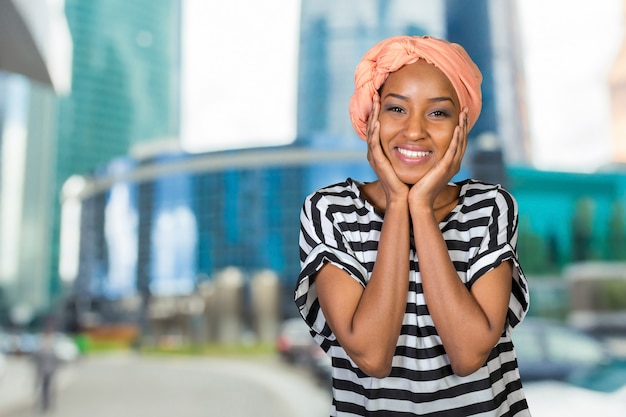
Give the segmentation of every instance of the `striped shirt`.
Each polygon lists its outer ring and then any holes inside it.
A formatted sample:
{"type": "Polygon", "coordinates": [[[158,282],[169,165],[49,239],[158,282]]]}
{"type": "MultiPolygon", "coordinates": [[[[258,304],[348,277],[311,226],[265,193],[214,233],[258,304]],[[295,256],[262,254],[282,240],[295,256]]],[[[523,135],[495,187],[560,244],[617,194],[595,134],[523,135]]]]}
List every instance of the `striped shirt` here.
{"type": "Polygon", "coordinates": [[[509,259],[514,264],[513,281],[505,329],[485,364],[473,374],[463,377],[454,374],[425,302],[415,247],[411,237],[410,252],[409,291],[400,335],[393,358],[391,375],[384,378],[369,377],[358,368],[343,349],[328,326],[319,305],[315,284],[315,275],[325,263],[331,263],[344,270],[361,285],[366,286],[373,270],[384,215],[362,197],[359,182],[348,180],[321,189],[306,198],[301,212],[300,249],[301,270],[295,292],[295,300],[301,314],[310,327],[312,336],[333,360],[332,380],[333,402],[330,416],[508,416],[530,416],[523,391],[510,332],[524,317],[528,309],[527,283],[516,256],[517,226],[517,204],[511,195],[499,186],[468,179],[456,184],[461,188],[458,204],[439,225],[458,275],[468,289],[484,274],[509,259]]]}

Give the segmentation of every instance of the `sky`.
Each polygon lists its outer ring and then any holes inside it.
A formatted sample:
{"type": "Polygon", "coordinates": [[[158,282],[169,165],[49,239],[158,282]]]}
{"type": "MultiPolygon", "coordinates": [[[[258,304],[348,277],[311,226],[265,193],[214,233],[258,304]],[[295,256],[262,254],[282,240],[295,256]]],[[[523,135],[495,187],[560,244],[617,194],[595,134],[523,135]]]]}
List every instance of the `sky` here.
{"type": "Polygon", "coordinates": [[[183,96],[181,110],[181,142],[184,149],[191,152],[199,152],[255,146],[288,144],[295,139],[296,125],[297,54],[299,43],[300,0],[233,0],[223,1],[185,0],[183,11],[183,96]]]}
{"type": "MultiPolygon", "coordinates": [[[[221,1],[185,0],[184,17],[187,29],[183,58],[184,74],[182,117],[182,144],[187,151],[198,152],[261,145],[273,145],[289,143],[295,138],[297,46],[300,0],[241,0],[221,1]],[[242,61],[244,53],[254,65],[233,66],[232,62],[242,61]],[[232,21],[237,21],[237,30],[233,30],[232,21]],[[198,50],[207,51],[201,54],[188,52],[198,50]],[[219,115],[215,120],[206,115],[219,115]],[[281,78],[281,83],[271,82],[281,78]]],[[[531,141],[531,161],[537,169],[583,172],[590,172],[611,161],[610,105],[607,77],[622,41],[623,0],[576,1],[558,0],[516,0],[519,13],[531,141]]]]}
{"type": "Polygon", "coordinates": [[[610,105],[609,101],[608,76],[612,64],[621,45],[623,34],[623,0],[577,1],[555,0],[517,0],[520,15],[522,36],[533,161],[538,169],[589,172],[611,161],[610,105]]]}

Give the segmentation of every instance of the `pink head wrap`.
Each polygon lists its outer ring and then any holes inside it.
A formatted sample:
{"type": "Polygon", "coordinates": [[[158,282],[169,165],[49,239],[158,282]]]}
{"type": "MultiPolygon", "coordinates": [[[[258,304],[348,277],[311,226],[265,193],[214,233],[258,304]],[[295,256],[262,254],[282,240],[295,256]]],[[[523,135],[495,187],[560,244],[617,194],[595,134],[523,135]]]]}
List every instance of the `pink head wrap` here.
{"type": "Polygon", "coordinates": [[[480,114],[482,103],[481,88],[482,74],[463,47],[454,43],[428,36],[397,36],[381,41],[370,49],[364,56],[356,68],[354,81],[355,85],[355,90],[351,98],[349,108],[350,116],[355,130],[361,139],[366,140],[366,125],[372,109],[373,98],[388,77],[389,73],[396,71],[405,65],[413,63],[422,58],[434,65],[446,75],[455,90],[459,100],[461,109],[465,107],[469,108],[468,119],[470,129],[474,125],[480,114]]]}

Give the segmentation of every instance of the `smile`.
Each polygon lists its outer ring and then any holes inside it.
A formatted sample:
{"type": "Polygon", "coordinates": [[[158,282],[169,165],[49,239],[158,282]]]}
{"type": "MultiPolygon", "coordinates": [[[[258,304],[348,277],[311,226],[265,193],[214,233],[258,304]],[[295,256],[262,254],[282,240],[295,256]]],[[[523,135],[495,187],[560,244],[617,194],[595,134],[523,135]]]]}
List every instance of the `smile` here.
{"type": "Polygon", "coordinates": [[[432,152],[428,151],[417,151],[400,148],[397,148],[398,152],[404,156],[410,158],[415,158],[413,159],[422,158],[427,156],[432,152]]]}

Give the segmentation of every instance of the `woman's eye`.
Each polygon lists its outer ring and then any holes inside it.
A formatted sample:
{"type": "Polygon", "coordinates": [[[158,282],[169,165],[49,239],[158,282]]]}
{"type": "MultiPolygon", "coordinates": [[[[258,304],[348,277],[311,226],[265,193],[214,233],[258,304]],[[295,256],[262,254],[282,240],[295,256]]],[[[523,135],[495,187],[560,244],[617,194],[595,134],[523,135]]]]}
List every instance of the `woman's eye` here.
{"type": "Polygon", "coordinates": [[[431,115],[435,117],[446,117],[447,115],[447,113],[443,111],[439,110],[437,110],[432,112],[431,111],[431,115]]]}
{"type": "Polygon", "coordinates": [[[386,109],[389,111],[397,113],[402,113],[403,111],[404,110],[400,107],[394,106],[390,106],[386,109]]]}

